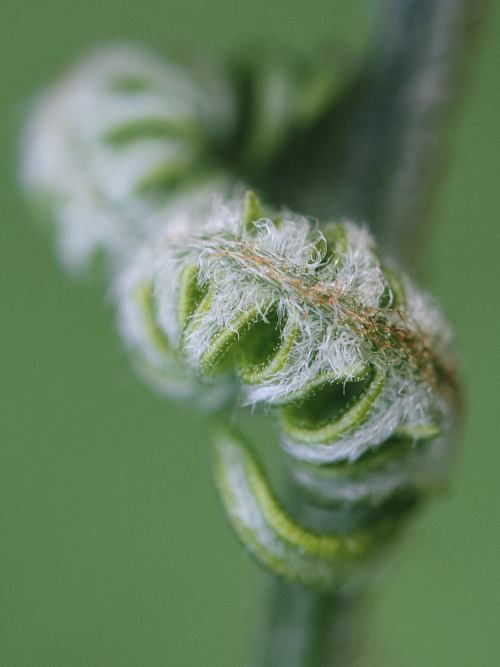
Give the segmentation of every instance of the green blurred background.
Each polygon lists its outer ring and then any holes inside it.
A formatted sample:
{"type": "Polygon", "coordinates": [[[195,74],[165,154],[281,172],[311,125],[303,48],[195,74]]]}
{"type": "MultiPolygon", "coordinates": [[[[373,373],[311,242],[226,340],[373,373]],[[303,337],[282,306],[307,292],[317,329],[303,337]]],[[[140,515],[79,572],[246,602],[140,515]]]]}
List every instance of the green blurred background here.
{"type": "MultiPolygon", "coordinates": [[[[16,175],[20,129],[32,95],[61,73],[84,49],[113,40],[139,41],[165,51],[194,46],[251,52],[271,42],[307,51],[331,41],[359,46],[375,18],[374,2],[314,0],[295,5],[279,0],[239,3],[232,0],[151,2],[41,0],[3,3],[0,40],[1,110],[0,132],[2,208],[1,241],[1,389],[0,510],[2,517],[0,623],[0,664],[7,667],[238,666],[252,622],[258,568],[243,554],[230,532],[212,488],[203,420],[154,394],[134,377],[116,334],[112,307],[101,285],[73,282],[57,266],[50,243],[33,223],[19,193],[16,175]]],[[[429,283],[455,324],[462,356],[468,407],[465,435],[450,492],[419,519],[405,547],[396,554],[393,574],[381,586],[373,608],[369,656],[389,667],[492,667],[500,664],[500,592],[498,567],[500,546],[500,454],[498,421],[500,237],[499,217],[500,117],[500,3],[495,3],[472,61],[466,97],[454,120],[449,168],[433,217],[434,233],[427,260],[429,283]]]]}

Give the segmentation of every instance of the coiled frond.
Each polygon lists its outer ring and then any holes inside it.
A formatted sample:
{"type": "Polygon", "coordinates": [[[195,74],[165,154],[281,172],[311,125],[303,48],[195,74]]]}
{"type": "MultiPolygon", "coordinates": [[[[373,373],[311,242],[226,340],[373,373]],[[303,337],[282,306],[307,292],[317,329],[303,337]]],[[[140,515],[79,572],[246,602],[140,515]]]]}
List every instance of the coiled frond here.
{"type": "Polygon", "coordinates": [[[388,540],[395,535],[398,524],[385,516],[369,527],[346,534],[328,535],[316,533],[306,529],[290,519],[273,496],[263,470],[252,453],[249,444],[232,431],[225,430],[217,432],[215,439],[215,478],[230,519],[236,533],[258,560],[275,572],[287,578],[305,585],[326,590],[342,586],[347,580],[352,587],[354,579],[367,577],[366,569],[361,573],[360,564],[366,565],[376,552],[382,551],[388,540]]]}
{"type": "MultiPolygon", "coordinates": [[[[368,230],[348,222],[326,225],[320,229],[306,219],[288,212],[275,213],[262,209],[254,193],[247,193],[245,199],[218,204],[201,220],[174,220],[155,241],[148,245],[118,283],[122,331],[136,358],[155,370],[165,391],[179,394],[178,384],[168,381],[174,358],[177,371],[182,364],[193,386],[222,387],[240,402],[275,410],[278,415],[282,446],[288,457],[294,480],[313,502],[327,506],[368,503],[374,508],[405,492],[418,498],[441,484],[449,465],[455,384],[450,330],[433,301],[404,275],[383,265],[368,230]],[[136,297],[142,288],[148,290],[147,304],[136,297]]],[[[336,557],[316,567],[317,553],[308,551],[309,540],[290,547],[283,535],[277,537],[273,525],[286,523],[275,501],[254,497],[254,510],[245,515],[243,496],[254,493],[258,467],[240,436],[225,435],[218,439],[218,484],[235,530],[258,559],[288,577],[331,587],[339,571],[336,557]]],[[[325,543],[337,544],[338,535],[330,535],[325,543]]],[[[366,534],[379,534],[377,521],[366,534]]],[[[259,478],[258,489],[265,489],[265,478],[259,478]]]]}
{"type": "MultiPolygon", "coordinates": [[[[237,122],[231,88],[223,75],[203,77],[136,49],[123,47],[102,52],[82,63],[68,78],[41,99],[28,128],[22,178],[31,198],[45,203],[56,231],[63,260],[72,269],[84,269],[100,254],[106,255],[118,307],[120,332],[138,367],[157,389],[170,396],[196,399],[197,404],[211,410],[236,403],[276,414],[280,441],[296,488],[318,508],[341,508],[364,519],[351,522],[349,529],[317,534],[291,519],[277,502],[245,439],[232,430],[219,430],[215,440],[217,482],[228,516],[237,534],[261,563],[287,578],[323,589],[338,587],[375,556],[421,497],[441,483],[449,466],[457,393],[450,329],[432,299],[379,253],[367,228],[345,220],[321,225],[289,211],[267,209],[218,163],[219,148],[232,134],[237,122]]],[[[284,140],[288,131],[316,116],[313,109],[299,107],[287,117],[286,94],[275,103],[276,119],[284,118],[283,126],[267,118],[247,134],[242,159],[253,166],[284,140]]],[[[305,83],[285,70],[279,75],[300,97],[305,83]]],[[[333,90],[318,90],[316,111],[322,111],[333,90]]]]}
{"type": "Polygon", "coordinates": [[[245,203],[236,201],[217,208],[202,221],[184,224],[174,221],[142,254],[121,280],[122,329],[136,351],[155,349],[161,358],[158,342],[136,319],[129,319],[129,304],[138,285],[150,284],[150,303],[142,322],[153,322],[192,374],[212,380],[232,374],[239,378],[244,403],[279,406],[285,447],[295,458],[322,464],[345,459],[353,460],[395,434],[416,439],[438,435],[449,409],[443,393],[453,380],[449,347],[450,334],[447,325],[429,297],[415,287],[407,278],[383,267],[368,231],[351,223],[328,225],[320,231],[306,219],[285,212],[271,218],[259,210],[254,195],[249,194],[245,203]]]}

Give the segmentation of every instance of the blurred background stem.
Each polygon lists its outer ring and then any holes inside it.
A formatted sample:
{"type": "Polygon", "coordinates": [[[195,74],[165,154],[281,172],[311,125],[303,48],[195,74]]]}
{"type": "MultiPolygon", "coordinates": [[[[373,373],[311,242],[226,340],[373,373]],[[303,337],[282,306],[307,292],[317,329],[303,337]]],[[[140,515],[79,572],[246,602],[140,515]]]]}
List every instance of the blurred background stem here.
{"type": "Polygon", "coordinates": [[[487,5],[487,0],[386,0],[380,13],[380,27],[374,31],[371,50],[357,77],[312,134],[293,139],[274,166],[270,178],[272,199],[321,219],[344,218],[367,222],[382,248],[408,269],[415,271],[419,269],[427,218],[446,152],[447,121],[459,96],[474,37],[487,5]]]}

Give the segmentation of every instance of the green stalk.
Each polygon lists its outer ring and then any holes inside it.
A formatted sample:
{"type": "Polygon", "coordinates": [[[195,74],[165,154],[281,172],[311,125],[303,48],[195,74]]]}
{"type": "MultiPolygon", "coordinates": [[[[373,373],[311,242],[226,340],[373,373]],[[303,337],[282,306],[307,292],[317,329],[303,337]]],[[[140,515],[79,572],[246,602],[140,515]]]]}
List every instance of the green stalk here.
{"type": "Polygon", "coordinates": [[[339,594],[322,594],[275,577],[270,583],[268,593],[268,603],[262,629],[262,643],[255,664],[259,667],[341,667],[354,664],[364,633],[360,629],[362,602],[358,597],[339,594]]]}

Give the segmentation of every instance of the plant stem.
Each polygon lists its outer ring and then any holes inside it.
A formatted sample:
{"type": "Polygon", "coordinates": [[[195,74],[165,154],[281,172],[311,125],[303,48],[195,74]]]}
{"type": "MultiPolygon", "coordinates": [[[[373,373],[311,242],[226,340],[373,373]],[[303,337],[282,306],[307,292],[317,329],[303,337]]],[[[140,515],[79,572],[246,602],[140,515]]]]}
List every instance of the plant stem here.
{"type": "Polygon", "coordinates": [[[259,667],[346,667],[353,664],[359,647],[359,640],[363,635],[358,625],[358,608],[360,601],[356,598],[340,594],[322,594],[276,578],[270,584],[268,592],[268,604],[262,630],[263,639],[259,648],[261,652],[258,656],[255,664],[259,667]]]}

